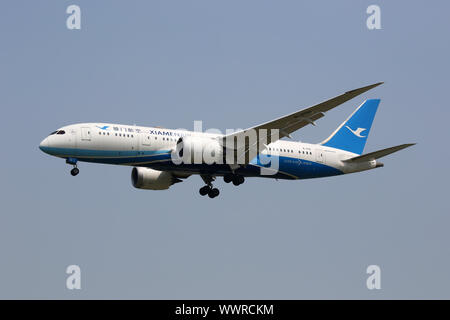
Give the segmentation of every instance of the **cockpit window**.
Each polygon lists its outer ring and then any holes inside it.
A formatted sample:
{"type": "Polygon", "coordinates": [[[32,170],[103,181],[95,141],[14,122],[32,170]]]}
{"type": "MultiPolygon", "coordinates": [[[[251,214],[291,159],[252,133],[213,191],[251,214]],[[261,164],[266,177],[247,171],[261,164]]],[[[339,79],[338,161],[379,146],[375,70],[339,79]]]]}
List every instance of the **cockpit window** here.
{"type": "Polygon", "coordinates": [[[58,134],[61,135],[65,134],[65,131],[63,130],[58,130],[56,131],[55,131],[49,134],[50,135],[58,134]]]}

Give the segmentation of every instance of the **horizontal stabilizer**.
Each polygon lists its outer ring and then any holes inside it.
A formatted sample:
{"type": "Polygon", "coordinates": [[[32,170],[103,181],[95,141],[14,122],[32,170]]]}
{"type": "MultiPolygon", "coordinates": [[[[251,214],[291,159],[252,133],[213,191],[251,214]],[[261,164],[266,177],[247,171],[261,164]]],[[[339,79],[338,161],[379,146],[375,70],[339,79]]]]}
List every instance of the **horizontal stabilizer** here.
{"type": "Polygon", "coordinates": [[[364,162],[374,160],[388,155],[406,148],[415,145],[415,143],[411,143],[413,144],[404,144],[384,149],[369,153],[359,156],[344,160],[342,161],[345,162],[364,162]]]}

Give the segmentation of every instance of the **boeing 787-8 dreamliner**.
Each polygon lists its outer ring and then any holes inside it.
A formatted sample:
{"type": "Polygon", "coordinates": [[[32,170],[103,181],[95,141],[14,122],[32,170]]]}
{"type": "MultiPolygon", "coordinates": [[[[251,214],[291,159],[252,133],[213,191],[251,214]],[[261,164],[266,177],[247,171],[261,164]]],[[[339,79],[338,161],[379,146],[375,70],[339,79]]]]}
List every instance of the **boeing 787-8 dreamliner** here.
{"type": "Polygon", "coordinates": [[[232,183],[237,186],[244,183],[246,177],[263,177],[277,179],[306,179],[333,176],[373,169],[384,166],[378,159],[412,145],[405,144],[365,154],[363,152],[380,99],[369,99],[364,101],[329,137],[319,144],[313,144],[290,141],[282,138],[291,138],[291,133],[311,124],[324,116],[326,112],[351,99],[381,84],[378,83],[350,91],[318,104],[262,124],[226,135],[191,131],[106,123],[83,123],[64,126],[53,132],[40,143],[39,148],[46,153],[63,159],[74,168],[70,172],[74,177],[79,173],[78,162],[88,162],[132,166],[131,179],[133,186],[137,188],[155,190],[164,190],[192,175],[200,175],[205,184],[199,189],[200,194],[213,198],[219,196],[219,191],[212,183],[221,175],[226,183],[232,183]]]}

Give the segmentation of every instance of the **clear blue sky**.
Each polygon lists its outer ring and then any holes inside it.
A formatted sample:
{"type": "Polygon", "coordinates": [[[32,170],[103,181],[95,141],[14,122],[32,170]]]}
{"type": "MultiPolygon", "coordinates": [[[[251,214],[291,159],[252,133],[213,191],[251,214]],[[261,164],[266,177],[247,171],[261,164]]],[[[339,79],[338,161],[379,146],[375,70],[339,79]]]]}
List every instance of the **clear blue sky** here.
{"type": "Polygon", "coordinates": [[[0,102],[3,128],[0,191],[0,298],[211,298],[297,299],[309,298],[450,298],[449,205],[447,200],[449,175],[448,118],[450,4],[446,1],[233,1],[186,0],[182,1],[9,1],[3,1],[0,12],[0,102]],[[329,135],[365,98],[382,98],[365,152],[403,143],[418,142],[416,146],[384,159],[385,168],[351,175],[306,181],[277,181],[255,178],[238,187],[218,182],[222,194],[213,200],[198,196],[201,179],[195,176],[165,192],[135,190],[130,183],[131,168],[81,163],[81,174],[74,179],[63,160],[44,155],[37,146],[49,132],[69,123],[98,121],[192,129],[194,120],[202,120],[205,128],[243,128],[278,117],[348,90],[383,80],[386,84],[331,111],[313,127],[304,128],[293,136],[297,140],[316,143],[329,135]],[[72,3],[82,7],[82,30],[72,32],[66,28],[66,7],[72,3]],[[82,269],[82,290],[67,291],[65,268],[74,263],[82,269]],[[382,290],[369,291],[365,286],[367,265],[378,264],[382,272],[382,290]],[[380,4],[382,30],[369,31],[366,27],[367,5],[380,4]]]}

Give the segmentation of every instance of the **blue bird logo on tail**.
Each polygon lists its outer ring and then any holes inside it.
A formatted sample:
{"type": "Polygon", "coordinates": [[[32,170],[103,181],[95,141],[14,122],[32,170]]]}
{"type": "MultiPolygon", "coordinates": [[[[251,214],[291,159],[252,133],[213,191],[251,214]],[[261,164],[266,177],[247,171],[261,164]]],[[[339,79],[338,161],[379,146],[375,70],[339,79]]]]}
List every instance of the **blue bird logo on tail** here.
{"type": "Polygon", "coordinates": [[[361,133],[367,129],[365,128],[361,128],[359,127],[355,130],[352,129],[348,126],[346,126],[347,129],[351,131],[354,135],[360,138],[368,137],[366,136],[362,136],[361,133]]]}

